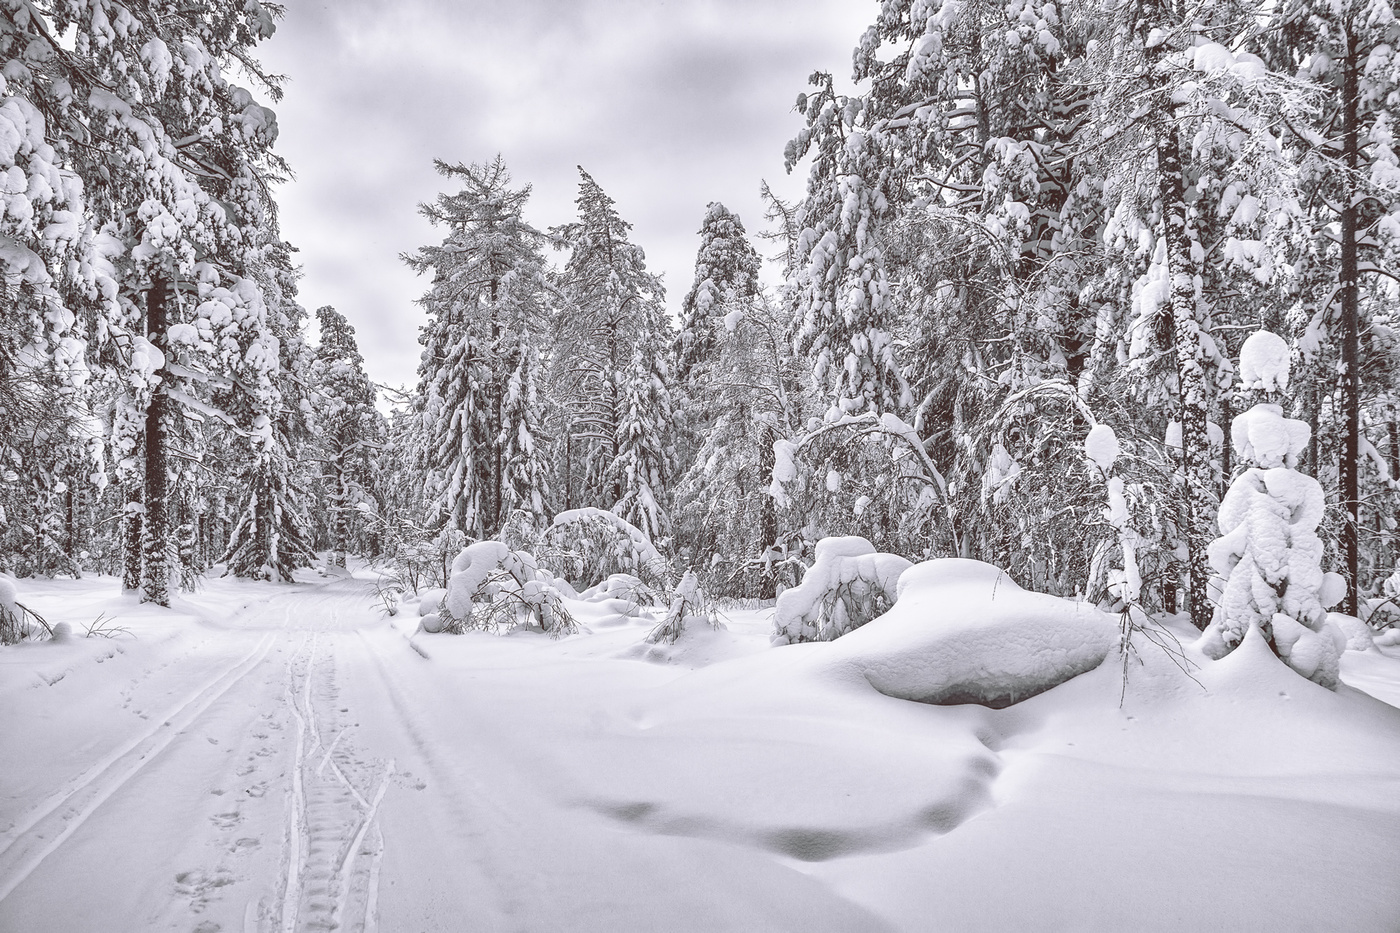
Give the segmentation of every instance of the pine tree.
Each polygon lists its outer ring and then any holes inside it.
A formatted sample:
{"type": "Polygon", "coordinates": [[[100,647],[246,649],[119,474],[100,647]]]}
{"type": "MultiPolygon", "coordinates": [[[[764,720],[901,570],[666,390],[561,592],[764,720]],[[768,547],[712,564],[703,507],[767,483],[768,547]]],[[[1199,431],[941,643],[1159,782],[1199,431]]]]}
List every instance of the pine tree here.
{"type": "Polygon", "coordinates": [[[522,218],[531,188],[512,189],[506,166],[499,156],[491,164],[470,166],[435,162],[440,175],[461,180],[463,189],[419,208],[430,221],[448,229],[441,245],[424,247],[402,258],[418,273],[433,273],[433,286],[421,301],[431,317],[420,338],[426,349],[419,369],[424,459],[422,466],[432,498],[429,520],[431,528],[453,527],[481,540],[496,535],[507,520],[512,501],[543,499],[543,489],[521,490],[519,481],[532,474],[517,472],[508,480],[508,455],[501,442],[505,433],[533,417],[518,407],[530,394],[510,398],[510,383],[520,364],[521,335],[545,331],[543,235],[522,218]],[[508,413],[517,420],[508,426],[508,413]]]}
{"type": "MultiPolygon", "coordinates": [[[[1313,426],[1313,453],[1335,447],[1336,479],[1342,510],[1337,534],[1348,584],[1345,612],[1355,615],[1366,582],[1361,552],[1369,550],[1373,585],[1393,564],[1397,504],[1392,484],[1380,476],[1363,495],[1367,422],[1390,423],[1395,350],[1388,338],[1393,304],[1385,278],[1400,242],[1400,175],[1392,136],[1400,71],[1395,45],[1400,32],[1391,4],[1359,1],[1330,4],[1294,0],[1273,10],[1264,53],[1270,66],[1319,90],[1321,102],[1309,119],[1290,120],[1288,128],[1307,190],[1311,235],[1295,257],[1298,337],[1309,369],[1304,375],[1303,405],[1313,426]],[[1365,544],[1362,501],[1369,503],[1373,523],[1390,531],[1365,544]],[[1392,555],[1379,554],[1387,537],[1392,555]]],[[[1332,471],[1314,455],[1310,464],[1320,479],[1332,471]]]]}
{"type": "Polygon", "coordinates": [[[330,563],[345,568],[346,555],[353,542],[365,543],[358,507],[366,501],[374,484],[372,469],[374,455],[382,443],[382,420],[375,408],[376,390],[364,370],[353,327],[334,307],[324,306],[316,310],[320,336],[309,378],[314,388],[313,407],[315,414],[317,446],[321,462],[322,498],[325,504],[320,535],[331,551],[330,563]]]}
{"type": "Polygon", "coordinates": [[[551,383],[566,451],[558,486],[566,510],[580,506],[620,507],[645,522],[648,535],[669,533],[668,489],[671,451],[671,379],[665,356],[671,329],[663,309],[664,289],[659,279],[646,270],[644,251],[627,240],[631,225],[620,218],[613,201],[581,166],[577,222],[550,231],[571,253],[561,278],[564,300],[555,317],[551,383]]]}
{"type": "Polygon", "coordinates": [[[207,294],[225,285],[237,288],[271,221],[267,180],[284,168],[270,150],[276,135],[275,116],[223,76],[231,62],[277,97],[276,84],[259,69],[250,49],[272,33],[277,9],[254,2],[231,6],[163,1],[130,8],[78,0],[42,12],[27,4],[16,8],[0,30],[7,98],[25,98],[32,108],[15,103],[11,113],[44,112],[54,159],[71,177],[53,176],[68,200],[67,232],[55,231],[56,240],[79,248],[69,272],[80,298],[67,311],[91,315],[80,336],[94,335],[98,382],[113,390],[109,433],[127,494],[127,584],[139,583],[145,599],[168,604],[170,567],[174,551],[169,517],[170,478],[180,472],[172,463],[168,445],[182,399],[199,394],[186,372],[229,367],[245,322],[207,294]],[[83,204],[76,204],[74,179],[81,180],[83,204]]]}
{"type": "Polygon", "coordinates": [[[685,384],[696,366],[712,359],[717,351],[725,310],[731,299],[742,308],[759,292],[759,257],[747,238],[742,221],[719,202],[710,202],[699,232],[701,243],[696,259],[694,281],[682,304],[679,332],[675,352],[677,384],[685,384]]]}
{"type": "Polygon", "coordinates": [[[248,316],[261,325],[249,332],[232,393],[226,407],[249,442],[240,477],[243,499],[224,557],[230,573],[241,576],[291,582],[293,570],[312,561],[311,533],[304,509],[309,479],[299,465],[301,449],[309,442],[308,419],[311,407],[301,375],[309,368],[310,356],[304,337],[305,310],[295,301],[296,275],[290,264],[289,247],[282,243],[268,252],[266,264],[257,269],[262,289],[248,288],[248,300],[255,310],[258,298],[265,298],[263,307],[248,316]]]}

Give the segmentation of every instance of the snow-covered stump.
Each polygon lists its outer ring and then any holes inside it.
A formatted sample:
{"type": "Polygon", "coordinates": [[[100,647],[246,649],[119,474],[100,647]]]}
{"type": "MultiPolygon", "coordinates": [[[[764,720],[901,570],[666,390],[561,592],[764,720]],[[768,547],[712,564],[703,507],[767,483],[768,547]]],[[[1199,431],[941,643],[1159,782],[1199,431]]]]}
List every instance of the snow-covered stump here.
{"type": "Polygon", "coordinates": [[[777,599],[772,644],[782,645],[800,642],[829,641],[855,629],[887,611],[896,602],[899,576],[913,564],[898,555],[877,552],[869,541],[859,536],[825,537],[816,544],[814,564],[806,571],[801,584],[784,591],[777,599]]]}
{"type": "MultiPolygon", "coordinates": [[[[1218,520],[1221,536],[1210,545],[1208,555],[1219,582],[1218,602],[1211,622],[1197,646],[1210,657],[1221,658],[1238,646],[1252,627],[1258,628],[1289,668],[1331,690],[1338,685],[1339,659],[1344,643],[1327,621],[1327,607],[1339,600],[1345,588],[1340,576],[1321,571],[1323,544],[1315,532],[1324,512],[1325,498],[1318,481],[1295,470],[1297,458],[1310,440],[1310,428],[1305,422],[1284,417],[1282,406],[1266,399],[1233,420],[1231,434],[1235,452],[1249,467],[1232,483],[1221,504],[1218,520]]],[[[1243,387],[1272,400],[1288,388],[1289,346],[1277,336],[1262,330],[1249,337],[1241,351],[1240,370],[1243,387]]]]}

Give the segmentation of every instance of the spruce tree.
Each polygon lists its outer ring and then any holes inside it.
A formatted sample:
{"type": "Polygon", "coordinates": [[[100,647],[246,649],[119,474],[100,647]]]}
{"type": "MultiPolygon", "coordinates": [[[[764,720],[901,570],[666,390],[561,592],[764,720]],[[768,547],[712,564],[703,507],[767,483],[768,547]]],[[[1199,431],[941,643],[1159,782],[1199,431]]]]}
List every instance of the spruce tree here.
{"type": "Polygon", "coordinates": [[[534,352],[521,346],[521,335],[545,332],[543,235],[524,220],[523,213],[531,188],[512,189],[505,164],[499,156],[486,165],[435,163],[440,175],[462,182],[461,190],[420,206],[421,214],[448,231],[441,245],[423,247],[403,258],[415,271],[434,275],[431,289],[420,301],[431,317],[419,338],[425,348],[419,371],[423,466],[430,501],[428,523],[434,530],[449,526],[480,540],[498,534],[515,502],[543,500],[543,489],[521,489],[520,481],[533,482],[538,474],[507,471],[510,457],[501,439],[534,416],[519,407],[531,394],[511,396],[510,386],[523,358],[534,352]]]}
{"type": "Polygon", "coordinates": [[[320,477],[322,508],[319,537],[330,550],[330,564],[344,568],[351,544],[366,545],[359,505],[368,501],[374,482],[372,468],[375,455],[382,445],[383,420],[375,409],[376,389],[364,370],[353,327],[334,307],[322,305],[316,312],[320,335],[310,372],[313,394],[316,446],[321,465],[320,477]]]}
{"type": "Polygon", "coordinates": [[[682,303],[679,331],[674,355],[676,362],[675,378],[678,384],[686,384],[694,367],[712,359],[717,351],[724,317],[731,299],[742,308],[759,292],[759,257],[747,237],[742,221],[719,202],[710,202],[699,232],[701,243],[696,257],[694,281],[682,303]]]}
{"type": "Polygon", "coordinates": [[[631,225],[619,217],[613,201],[581,166],[577,221],[550,231],[571,252],[561,278],[564,300],[555,316],[552,386],[566,450],[558,486],[566,509],[580,506],[619,507],[629,520],[638,519],[650,536],[669,534],[668,484],[672,467],[671,378],[666,357],[672,338],[664,307],[664,289],[659,279],[647,271],[643,250],[628,240],[631,225]]]}

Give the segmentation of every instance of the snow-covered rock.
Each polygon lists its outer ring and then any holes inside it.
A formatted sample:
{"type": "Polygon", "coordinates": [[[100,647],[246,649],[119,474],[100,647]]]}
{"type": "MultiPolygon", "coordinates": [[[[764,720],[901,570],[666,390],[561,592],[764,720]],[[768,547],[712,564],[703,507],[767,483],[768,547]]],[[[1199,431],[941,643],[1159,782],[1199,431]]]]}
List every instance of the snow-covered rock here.
{"type": "Polygon", "coordinates": [[[844,663],[856,669],[876,690],[889,696],[937,704],[977,703],[999,709],[1047,690],[1100,665],[1119,637],[1117,618],[1088,604],[1023,590],[1002,569],[980,561],[952,557],[918,564],[905,571],[898,582],[897,601],[890,611],[832,644],[829,650],[844,663]]]}
{"type": "Polygon", "coordinates": [[[895,603],[898,579],[912,564],[906,559],[897,555],[876,552],[870,541],[858,536],[824,538],[816,544],[814,563],[806,572],[800,585],[785,590],[777,599],[772,640],[774,646],[811,641],[830,641],[863,625],[895,603]]]}

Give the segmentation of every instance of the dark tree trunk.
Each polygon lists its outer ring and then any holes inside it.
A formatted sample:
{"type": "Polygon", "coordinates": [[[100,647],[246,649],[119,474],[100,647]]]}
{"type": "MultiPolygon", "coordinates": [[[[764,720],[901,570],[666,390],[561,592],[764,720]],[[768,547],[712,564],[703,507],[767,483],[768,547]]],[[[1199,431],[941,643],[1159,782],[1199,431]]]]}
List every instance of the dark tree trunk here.
{"type": "Polygon", "coordinates": [[[1341,268],[1339,288],[1341,302],[1344,433],[1343,449],[1339,465],[1339,483],[1344,512],[1340,542],[1348,588],[1343,607],[1345,614],[1357,615],[1359,588],[1359,444],[1360,422],[1357,229],[1355,178],[1359,163],[1358,130],[1358,67],[1354,35],[1348,21],[1346,38],[1348,51],[1343,73],[1343,156],[1346,172],[1344,183],[1344,200],[1341,218],[1341,268]]]}
{"type": "MultiPolygon", "coordinates": [[[[168,607],[170,600],[169,586],[170,521],[168,494],[168,428],[166,416],[167,400],[164,379],[169,377],[162,367],[163,380],[153,390],[146,417],[144,470],[145,498],[141,580],[142,600],[168,607]]],[[[153,280],[147,295],[147,332],[150,342],[164,353],[167,326],[167,285],[158,275],[153,280]]]]}

